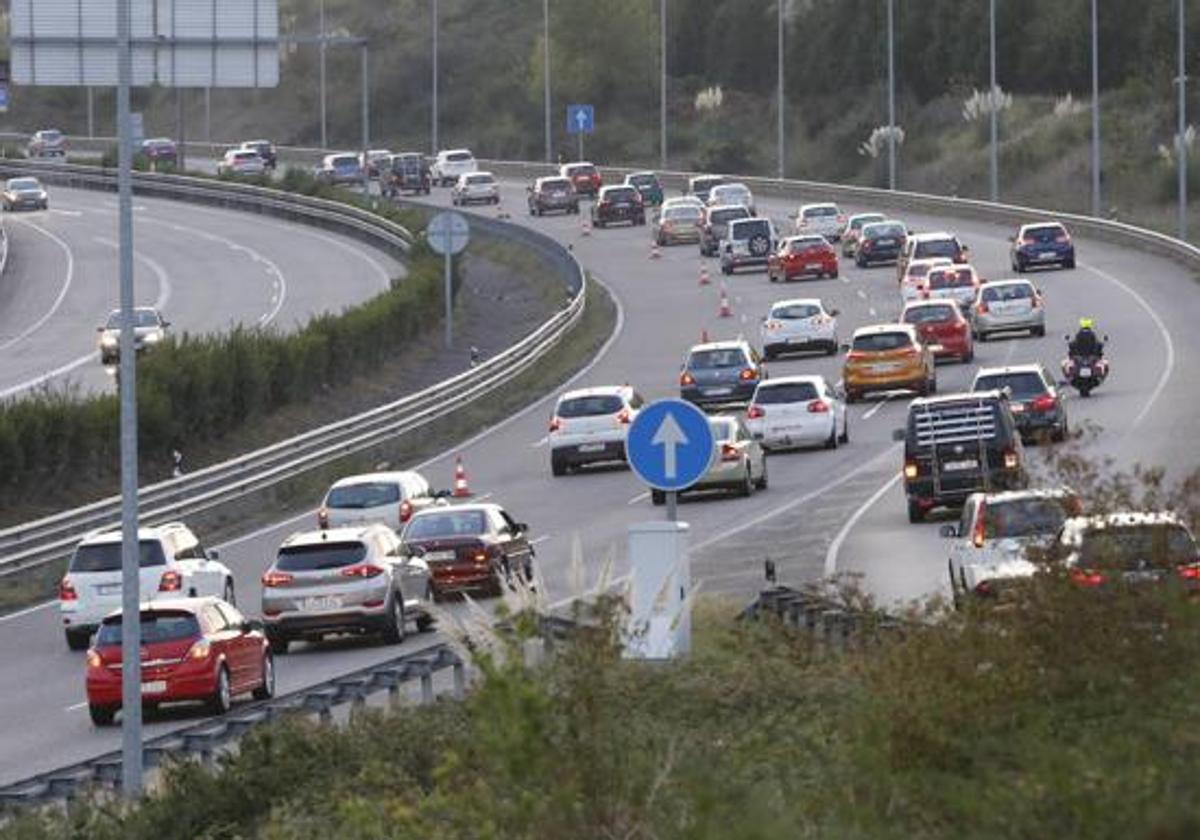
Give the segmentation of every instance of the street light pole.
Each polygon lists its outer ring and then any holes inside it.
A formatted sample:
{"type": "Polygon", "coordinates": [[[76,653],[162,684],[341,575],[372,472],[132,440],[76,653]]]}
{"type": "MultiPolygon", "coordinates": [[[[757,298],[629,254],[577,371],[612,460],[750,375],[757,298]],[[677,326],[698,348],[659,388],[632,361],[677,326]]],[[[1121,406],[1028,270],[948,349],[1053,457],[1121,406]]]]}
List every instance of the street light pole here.
{"type": "Polygon", "coordinates": [[[364,39],[360,49],[361,63],[361,110],[362,132],[362,180],[364,201],[370,195],[370,176],[368,166],[368,154],[370,147],[369,72],[369,48],[367,43],[364,39]]]}
{"type": "Polygon", "coordinates": [[[431,135],[432,153],[436,154],[439,148],[438,129],[438,0],[431,0],[432,44],[432,98],[431,135]]]}
{"type": "Polygon", "coordinates": [[[543,0],[544,34],[544,123],[545,159],[547,163],[552,162],[551,91],[550,35],[549,0],[543,0]]]}
{"type": "Polygon", "coordinates": [[[328,148],[327,125],[327,91],[326,60],[327,48],[326,41],[325,0],[319,0],[319,32],[320,36],[319,53],[319,91],[320,113],[320,144],[323,151],[328,148]]]}
{"type": "Polygon", "coordinates": [[[1188,194],[1188,152],[1184,136],[1186,129],[1186,72],[1185,11],[1186,0],[1178,0],[1178,139],[1177,143],[1178,205],[1178,216],[1179,238],[1186,241],[1188,230],[1187,210],[1188,194]]]}
{"type": "Polygon", "coordinates": [[[786,154],[785,149],[785,132],[784,43],[784,8],[785,0],[776,0],[777,10],[777,79],[778,111],[777,116],[778,178],[783,179],[785,175],[786,154]]]}
{"type": "Polygon", "coordinates": [[[996,0],[989,1],[990,73],[990,84],[989,99],[991,103],[990,114],[990,198],[991,202],[997,202],[999,197],[998,174],[998,96],[997,73],[996,38],[996,0]]]}
{"type": "Polygon", "coordinates": [[[667,0],[660,0],[660,168],[665,170],[667,166],[667,9],[667,0]]]}
{"type": "Polygon", "coordinates": [[[1101,187],[1100,168],[1101,164],[1100,143],[1100,126],[1099,111],[1100,107],[1098,33],[1098,0],[1091,0],[1091,59],[1092,81],[1092,141],[1091,158],[1092,192],[1091,201],[1092,215],[1097,217],[1101,215],[1101,187]]]}
{"type": "Polygon", "coordinates": [[[887,51],[888,73],[888,179],[889,189],[894,191],[896,187],[896,151],[895,92],[894,47],[894,0],[887,0],[887,33],[888,47],[887,51]]]}

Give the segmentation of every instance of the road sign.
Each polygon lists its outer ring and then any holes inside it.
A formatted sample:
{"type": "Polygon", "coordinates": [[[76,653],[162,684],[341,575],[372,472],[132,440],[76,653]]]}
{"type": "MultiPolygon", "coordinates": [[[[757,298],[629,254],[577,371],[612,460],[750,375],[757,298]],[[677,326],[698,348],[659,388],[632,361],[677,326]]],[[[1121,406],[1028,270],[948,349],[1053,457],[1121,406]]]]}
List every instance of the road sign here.
{"type": "Polygon", "coordinates": [[[572,134],[591,134],[595,131],[594,108],[591,104],[573,104],[567,106],[567,133],[572,134]]]}
{"type": "Polygon", "coordinates": [[[9,88],[7,82],[0,82],[0,113],[7,113],[9,104],[9,88]]]}
{"type": "Polygon", "coordinates": [[[426,230],[426,236],[429,243],[435,252],[444,255],[456,255],[466,248],[469,241],[469,226],[467,221],[461,214],[451,211],[444,211],[434,216],[429,223],[426,230]]]}
{"type": "Polygon", "coordinates": [[[714,456],[714,441],[707,415],[687,401],[669,399],[654,402],[642,408],[629,430],[626,445],[629,463],[635,474],[652,488],[665,491],[675,491],[689,487],[708,471],[714,456]]]}

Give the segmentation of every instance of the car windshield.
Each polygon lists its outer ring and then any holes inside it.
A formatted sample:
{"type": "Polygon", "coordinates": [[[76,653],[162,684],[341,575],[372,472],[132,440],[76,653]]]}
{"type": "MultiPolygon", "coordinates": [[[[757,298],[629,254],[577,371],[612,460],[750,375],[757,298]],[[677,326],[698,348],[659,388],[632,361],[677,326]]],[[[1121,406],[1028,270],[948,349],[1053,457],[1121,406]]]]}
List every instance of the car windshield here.
{"type": "Polygon", "coordinates": [[[751,195],[749,189],[743,185],[739,184],[721,184],[713,187],[710,191],[710,200],[715,199],[732,203],[739,203],[738,200],[747,198],[751,195]]]}
{"type": "Polygon", "coordinates": [[[450,162],[457,162],[455,163],[467,162],[473,159],[473,155],[467,151],[461,151],[459,152],[451,152],[446,155],[446,160],[450,162]]]}
{"type": "Polygon", "coordinates": [[[695,370],[700,369],[735,368],[747,366],[747,361],[743,352],[740,348],[722,348],[693,351],[688,360],[688,368],[695,370]]]}
{"type": "Polygon", "coordinates": [[[821,314],[821,309],[818,305],[805,303],[806,304],[789,304],[778,306],[772,309],[770,315],[771,318],[781,320],[800,320],[815,317],[821,314]]]}
{"type": "Polygon", "coordinates": [[[633,201],[637,195],[636,189],[630,188],[623,188],[613,188],[606,191],[604,195],[604,200],[609,201],[633,201]]]}
{"type": "Polygon", "coordinates": [[[906,348],[911,346],[911,336],[905,332],[884,332],[856,336],[853,341],[853,351],[880,352],[906,348]]]}
{"type": "Polygon", "coordinates": [[[358,157],[351,155],[338,156],[332,160],[331,165],[335,167],[358,167],[358,157]]]}
{"type": "Polygon", "coordinates": [[[403,540],[408,540],[458,536],[477,536],[487,532],[485,512],[478,510],[471,511],[448,511],[422,515],[411,520],[403,535],[403,540]]]}
{"type": "Polygon", "coordinates": [[[915,261],[910,264],[906,270],[906,276],[910,278],[923,278],[936,266],[925,262],[915,261]]]}
{"type": "Polygon", "coordinates": [[[768,220],[764,219],[748,219],[732,227],[732,237],[739,239],[749,239],[756,236],[770,236],[770,226],[768,220]]]}
{"type": "Polygon", "coordinates": [[[1033,289],[1029,284],[1023,283],[1018,284],[988,285],[983,288],[982,294],[983,300],[990,302],[998,302],[1028,299],[1033,298],[1033,289]]]}
{"type": "Polygon", "coordinates": [[[758,388],[753,401],[759,404],[780,404],[812,401],[819,396],[815,385],[810,382],[786,382],[767,385],[762,385],[758,388]]]}
{"type": "Polygon", "coordinates": [[[703,215],[701,210],[698,207],[681,205],[672,207],[663,212],[663,218],[671,220],[681,220],[698,221],[703,215]]]}
{"type": "Polygon", "coordinates": [[[399,502],[401,494],[398,482],[365,482],[334,487],[330,490],[325,503],[325,507],[339,509],[360,509],[376,507],[399,502]]]}
{"type": "Polygon", "coordinates": [[[1164,568],[1195,563],[1197,552],[1195,542],[1187,530],[1179,525],[1169,524],[1143,524],[1089,529],[1083,534],[1078,563],[1085,567],[1102,567],[1136,571],[1145,568],[1164,568]]]}
{"type": "Polygon", "coordinates": [[[995,539],[1051,535],[1056,534],[1069,514],[1070,501],[1064,498],[1029,498],[995,502],[987,501],[983,514],[985,539],[995,539]]]}
{"type": "Polygon", "coordinates": [[[19,178],[9,180],[7,185],[9,190],[18,191],[35,191],[40,190],[40,184],[36,179],[30,178],[19,178]]]}
{"type": "Polygon", "coordinates": [[[954,239],[943,239],[927,240],[916,243],[914,250],[914,256],[919,258],[940,256],[951,257],[956,256],[958,249],[954,239]]]}
{"type": "MultiPolygon", "coordinates": [[[[195,615],[186,611],[154,611],[140,613],[140,631],[142,644],[150,644],[191,639],[201,635],[200,625],[195,615]]],[[[122,642],[122,616],[116,615],[105,619],[99,629],[95,643],[97,647],[119,646],[122,642]]]]}
{"type": "Polygon", "coordinates": [[[624,406],[622,399],[615,395],[592,395],[565,399],[560,402],[555,413],[561,418],[572,418],[615,414],[621,411],[624,406]]]}
{"type": "Polygon", "coordinates": [[[970,269],[964,268],[960,269],[932,269],[927,277],[930,289],[966,288],[974,286],[974,275],[970,269]]]}
{"type": "Polygon", "coordinates": [[[733,220],[749,218],[750,214],[748,208],[741,206],[710,210],[709,217],[710,223],[727,223],[733,220]]]}
{"type": "Polygon", "coordinates": [[[301,572],[340,568],[357,564],[365,559],[367,552],[366,545],[360,541],[324,542],[305,545],[284,546],[280,548],[275,564],[276,569],[283,571],[297,571],[301,572]]]}
{"type": "Polygon", "coordinates": [[[53,142],[58,140],[63,136],[59,130],[43,130],[37,134],[39,134],[40,139],[53,142]]]}
{"type": "Polygon", "coordinates": [[[565,191],[569,190],[571,186],[570,181],[564,178],[548,180],[540,182],[542,191],[565,191]]]}
{"type": "Polygon", "coordinates": [[[955,307],[951,305],[944,306],[925,306],[911,307],[905,311],[901,320],[905,323],[914,324],[931,323],[955,320],[955,307]]]}
{"type": "Polygon", "coordinates": [[[472,175],[467,177],[467,183],[472,184],[490,184],[495,183],[494,177],[490,175],[472,175]]]}
{"type": "Polygon", "coordinates": [[[902,225],[889,223],[877,223],[875,224],[869,224],[864,226],[862,236],[869,239],[886,238],[900,238],[906,235],[905,229],[902,225]]]}
{"type": "MultiPolygon", "coordinates": [[[[69,565],[69,572],[107,572],[120,570],[122,566],[121,551],[122,547],[120,541],[80,545],[76,550],[69,565]]],[[[139,545],[139,564],[142,568],[166,565],[166,559],[158,540],[140,540],[139,545]]]]}
{"type": "Polygon", "coordinates": [[[1040,374],[1033,372],[1020,372],[1018,373],[994,374],[984,375],[977,378],[973,387],[973,391],[984,391],[1008,388],[1012,397],[1017,400],[1024,401],[1047,393],[1047,387],[1040,374]]]}
{"type": "Polygon", "coordinates": [[[804,209],[803,214],[804,218],[836,217],[839,214],[837,208],[832,206],[819,206],[817,207],[809,207],[804,209]]]}

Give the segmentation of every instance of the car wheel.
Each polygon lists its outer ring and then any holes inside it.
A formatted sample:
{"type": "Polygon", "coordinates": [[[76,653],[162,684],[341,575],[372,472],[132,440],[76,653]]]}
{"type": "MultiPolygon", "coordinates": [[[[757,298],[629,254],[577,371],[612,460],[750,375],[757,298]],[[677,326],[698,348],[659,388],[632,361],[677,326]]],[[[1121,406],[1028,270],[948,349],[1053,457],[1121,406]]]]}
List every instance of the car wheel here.
{"type": "Polygon", "coordinates": [[[1044,337],[1046,333],[1045,325],[1036,327],[1032,330],[1032,334],[1037,337],[1044,337]]]}
{"type": "Polygon", "coordinates": [[[253,691],[252,696],[257,700],[266,700],[272,698],[275,693],[275,672],[273,660],[273,656],[268,652],[264,654],[262,664],[262,676],[260,686],[253,691]]]}
{"type": "Polygon", "coordinates": [[[1073,256],[1063,262],[1063,269],[1075,269],[1075,260],[1073,256]]]}
{"type": "Polygon", "coordinates": [[[836,430],[836,421],[831,425],[831,429],[829,435],[824,444],[824,448],[830,450],[836,450],[838,446],[838,436],[836,430]]]}
{"type": "Polygon", "coordinates": [[[754,489],[754,485],[749,464],[747,464],[743,478],[737,489],[737,495],[744,497],[748,497],[752,495],[754,489]]]}
{"type": "Polygon", "coordinates": [[[755,488],[759,490],[766,490],[769,484],[768,467],[764,449],[764,456],[762,460],[762,470],[760,478],[755,483],[755,488]]]}
{"type": "Polygon", "coordinates": [[[842,444],[848,444],[850,439],[848,428],[848,414],[845,414],[842,433],[839,438],[839,442],[842,444]]]}
{"type": "Polygon", "coordinates": [[[832,279],[839,279],[839,272],[836,267],[828,276],[832,279]]]}
{"type": "Polygon", "coordinates": [[[64,632],[67,646],[70,651],[82,651],[88,649],[90,642],[91,635],[87,630],[82,631],[74,629],[66,629],[64,632]]]}
{"type": "Polygon", "coordinates": [[[226,578],[223,589],[222,600],[236,607],[236,597],[234,583],[231,578],[226,578]]]}
{"type": "Polygon", "coordinates": [[[1026,268],[1024,261],[1019,258],[1015,262],[1014,267],[1015,271],[1020,274],[1025,272],[1026,268]]]}
{"type": "Polygon", "coordinates": [[[928,384],[926,394],[932,395],[937,393],[938,386],[936,372],[935,372],[928,384]]]}
{"type": "Polygon", "coordinates": [[[392,603],[389,613],[388,619],[383,632],[383,641],[387,644],[398,644],[404,641],[406,637],[406,619],[403,598],[400,592],[392,592],[392,603]]]}
{"type": "Polygon", "coordinates": [[[856,258],[855,261],[856,267],[863,268],[867,267],[867,263],[864,259],[860,258],[856,258]]]}
{"type": "Polygon", "coordinates": [[[726,275],[732,275],[733,271],[732,266],[723,264],[721,268],[722,273],[726,275]]]}
{"type": "Polygon", "coordinates": [[[853,404],[859,401],[860,395],[855,391],[847,389],[845,393],[845,400],[848,405],[853,404]]]}
{"type": "Polygon", "coordinates": [[[552,452],[551,459],[551,472],[554,477],[560,477],[565,475],[568,471],[568,466],[564,458],[552,452]]]}
{"type": "Polygon", "coordinates": [[[947,559],[948,573],[951,585],[952,601],[953,608],[957,611],[962,610],[962,597],[959,589],[959,585],[954,573],[953,560],[947,559]]]}
{"type": "Polygon", "coordinates": [[[988,342],[988,334],[985,332],[979,331],[981,332],[976,333],[974,337],[978,342],[983,343],[988,342]]]}
{"type": "Polygon", "coordinates": [[[771,361],[775,359],[777,355],[777,351],[772,347],[764,347],[763,352],[763,357],[765,361],[771,361]]]}
{"type": "Polygon", "coordinates": [[[665,504],[666,498],[665,492],[657,489],[652,489],[650,492],[652,504],[656,506],[661,506],[665,504]]]}
{"type": "Polygon", "coordinates": [[[117,709],[116,707],[89,704],[89,712],[92,723],[96,726],[112,726],[117,709]]]}
{"type": "Polygon", "coordinates": [[[924,519],[924,512],[921,506],[917,503],[913,501],[909,501],[907,505],[908,511],[908,519],[910,523],[915,524],[922,522],[924,519]]]}
{"type": "Polygon", "coordinates": [[[432,614],[426,612],[418,615],[415,622],[417,631],[423,633],[431,632],[435,628],[436,620],[432,614]]]}
{"type": "Polygon", "coordinates": [[[229,711],[232,705],[232,698],[229,671],[225,665],[221,665],[218,672],[215,690],[208,700],[209,709],[213,714],[222,715],[229,711]]]}
{"type": "Polygon", "coordinates": [[[276,655],[287,655],[291,641],[287,636],[269,631],[267,631],[267,637],[270,647],[272,653],[276,655]]]}
{"type": "Polygon", "coordinates": [[[962,362],[965,364],[969,364],[973,362],[974,358],[974,352],[972,348],[962,355],[962,362]]]}

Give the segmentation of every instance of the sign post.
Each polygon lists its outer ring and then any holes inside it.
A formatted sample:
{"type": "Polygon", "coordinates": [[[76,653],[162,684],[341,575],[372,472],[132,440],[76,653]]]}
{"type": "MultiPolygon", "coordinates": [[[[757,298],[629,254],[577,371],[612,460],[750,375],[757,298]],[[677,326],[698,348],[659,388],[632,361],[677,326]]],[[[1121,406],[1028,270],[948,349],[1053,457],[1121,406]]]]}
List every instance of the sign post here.
{"type": "Polygon", "coordinates": [[[577,135],[578,145],[578,159],[583,161],[583,135],[595,132],[594,107],[589,104],[572,104],[567,106],[567,133],[577,135]]]}
{"type": "Polygon", "coordinates": [[[699,408],[684,400],[659,400],[644,407],[631,426],[627,437],[626,450],[631,469],[650,488],[655,499],[661,493],[667,506],[668,521],[677,521],[676,493],[692,485],[708,471],[715,455],[714,441],[707,417],[699,408]]]}
{"type": "Polygon", "coordinates": [[[434,216],[426,227],[426,235],[429,245],[435,252],[444,255],[445,347],[451,349],[453,342],[452,312],[453,308],[452,269],[452,257],[463,251],[469,242],[469,226],[464,216],[452,211],[444,211],[434,216]]]}

